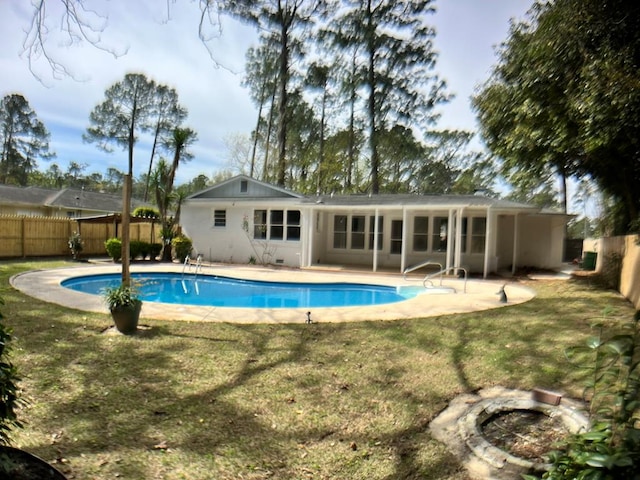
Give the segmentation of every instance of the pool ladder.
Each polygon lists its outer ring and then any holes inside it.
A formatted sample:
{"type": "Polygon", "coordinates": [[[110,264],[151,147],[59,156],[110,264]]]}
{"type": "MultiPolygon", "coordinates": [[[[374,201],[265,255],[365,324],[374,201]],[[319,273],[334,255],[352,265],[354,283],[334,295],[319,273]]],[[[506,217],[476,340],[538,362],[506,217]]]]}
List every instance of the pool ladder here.
{"type": "MultiPolygon", "coordinates": [[[[194,280],[197,279],[198,272],[203,270],[202,269],[202,255],[198,253],[196,260],[194,274],[195,272],[194,280]]],[[[188,266],[190,272],[191,271],[191,267],[192,265],[190,261],[190,257],[187,255],[185,258],[183,265],[182,275],[182,279],[184,279],[185,272],[188,266]]]]}

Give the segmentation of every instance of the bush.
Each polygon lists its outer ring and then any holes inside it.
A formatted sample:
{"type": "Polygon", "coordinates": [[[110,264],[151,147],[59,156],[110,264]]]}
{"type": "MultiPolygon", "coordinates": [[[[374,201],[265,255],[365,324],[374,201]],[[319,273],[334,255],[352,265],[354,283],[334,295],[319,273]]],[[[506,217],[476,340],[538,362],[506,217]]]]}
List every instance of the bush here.
{"type": "Polygon", "coordinates": [[[159,219],[160,216],[158,210],[148,207],[137,207],[133,212],[132,216],[137,217],[147,218],[154,219],[159,219]]]}
{"type": "Polygon", "coordinates": [[[142,252],[144,248],[143,246],[143,242],[138,240],[130,240],[129,250],[130,252],[130,258],[131,260],[135,260],[138,256],[143,256],[144,259],[142,252]]]}
{"type": "Polygon", "coordinates": [[[140,254],[143,260],[147,258],[150,254],[151,250],[151,245],[149,242],[141,241],[140,244],[140,254]]]}
{"type": "Polygon", "coordinates": [[[186,257],[190,255],[192,250],[192,241],[188,237],[180,235],[172,239],[172,243],[173,249],[175,256],[178,260],[183,261],[186,257]]]}
{"type": "MultiPolygon", "coordinates": [[[[570,348],[566,353],[569,359],[589,374],[585,392],[589,405],[590,427],[588,431],[570,436],[558,450],[550,454],[550,470],[542,475],[542,479],[557,480],[594,480],[639,479],[640,459],[640,311],[638,311],[623,333],[604,337],[605,327],[599,326],[599,334],[590,338],[586,346],[570,348]]],[[[527,480],[539,478],[535,476],[523,476],[527,480]]]]}
{"type": "Polygon", "coordinates": [[[107,254],[115,262],[121,259],[122,253],[122,247],[121,240],[117,238],[111,238],[105,241],[105,246],[107,254]]]}
{"type": "Polygon", "coordinates": [[[83,241],[79,232],[73,232],[73,234],[69,237],[68,244],[74,259],[78,258],[83,249],[83,241]]]}
{"type": "Polygon", "coordinates": [[[154,243],[150,244],[150,250],[149,252],[151,260],[155,260],[160,254],[162,251],[163,247],[161,243],[154,243]]]}
{"type": "MultiPolygon", "coordinates": [[[[18,421],[16,411],[22,402],[19,398],[19,389],[17,384],[20,380],[16,368],[9,359],[10,343],[12,339],[11,330],[0,323],[0,445],[8,445],[10,430],[15,427],[21,428],[22,424],[18,421]]],[[[4,304],[3,300],[0,296],[0,305],[4,304]]],[[[0,311],[0,320],[3,318],[0,311]]]]}

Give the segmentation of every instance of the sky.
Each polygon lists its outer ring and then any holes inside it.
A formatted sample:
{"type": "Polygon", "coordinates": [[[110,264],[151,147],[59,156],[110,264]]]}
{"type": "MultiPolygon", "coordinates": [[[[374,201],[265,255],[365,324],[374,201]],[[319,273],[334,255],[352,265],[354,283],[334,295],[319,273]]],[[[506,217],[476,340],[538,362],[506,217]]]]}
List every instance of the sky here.
{"type": "MultiPolygon", "coordinates": [[[[191,0],[95,0],[87,3],[109,19],[91,18],[94,25],[106,24],[98,39],[110,51],[100,50],[86,43],[72,45],[59,31],[62,0],[46,0],[50,31],[47,46],[50,54],[72,74],[56,78],[43,58],[35,59],[30,68],[23,46],[32,15],[31,2],[26,0],[0,0],[0,96],[16,93],[23,95],[51,134],[50,148],[57,156],[49,161],[38,160],[38,169],[45,170],[54,162],[65,172],[70,161],[88,165],[84,173],[105,172],[110,166],[124,172],[128,169],[126,152],[117,148],[110,154],[104,153],[93,144],[83,142],[82,136],[89,124],[89,114],[94,107],[103,101],[105,90],[129,73],[142,73],[159,83],[175,88],[181,103],[190,112],[185,124],[198,132],[198,141],[191,149],[195,159],[179,167],[176,184],[186,183],[201,173],[210,177],[229,166],[229,153],[225,140],[237,134],[249,135],[256,123],[257,108],[251,101],[248,90],[241,86],[246,50],[256,44],[257,34],[251,27],[226,18],[222,18],[222,34],[214,39],[214,31],[209,32],[211,40],[205,46],[198,35],[199,11],[198,2],[191,0]]],[[[511,19],[522,19],[534,0],[436,0],[437,12],[427,19],[437,30],[435,44],[439,57],[434,71],[447,82],[449,91],[456,98],[437,109],[441,116],[436,128],[476,130],[476,119],[469,102],[474,90],[486,80],[497,60],[495,47],[507,38],[511,19]]],[[[142,143],[134,152],[134,176],[147,172],[150,148],[142,143]]]]}

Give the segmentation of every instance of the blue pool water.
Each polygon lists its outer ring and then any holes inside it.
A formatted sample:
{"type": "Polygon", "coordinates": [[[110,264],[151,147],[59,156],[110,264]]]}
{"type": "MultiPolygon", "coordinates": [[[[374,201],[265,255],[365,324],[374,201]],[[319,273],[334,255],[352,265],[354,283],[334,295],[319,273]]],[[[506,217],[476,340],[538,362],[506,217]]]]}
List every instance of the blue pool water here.
{"type": "MultiPolygon", "coordinates": [[[[298,283],[253,281],[217,276],[169,273],[133,273],[131,277],[141,299],[145,301],[208,306],[258,308],[301,308],[324,307],[365,306],[387,304],[402,301],[416,296],[420,290],[409,287],[396,287],[347,283],[298,283]]],[[[121,274],[104,274],[70,278],[63,281],[61,286],[81,292],[100,295],[105,288],[119,286],[121,278],[121,274]]]]}

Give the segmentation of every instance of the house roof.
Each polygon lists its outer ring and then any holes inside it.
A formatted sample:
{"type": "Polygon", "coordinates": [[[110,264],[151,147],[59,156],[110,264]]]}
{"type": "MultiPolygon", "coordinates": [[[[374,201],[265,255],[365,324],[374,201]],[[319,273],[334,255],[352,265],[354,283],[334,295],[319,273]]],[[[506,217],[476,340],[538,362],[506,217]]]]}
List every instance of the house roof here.
{"type": "MultiPolygon", "coordinates": [[[[269,199],[280,200],[284,199],[297,200],[300,204],[319,207],[347,208],[360,207],[376,208],[381,207],[423,207],[448,209],[449,208],[491,208],[501,210],[522,211],[532,213],[540,213],[541,209],[537,206],[496,198],[479,195],[428,195],[406,194],[388,194],[314,195],[306,196],[252,178],[244,175],[238,175],[192,195],[187,199],[201,201],[257,201],[269,199]],[[246,182],[243,191],[240,187],[241,182],[246,182]]],[[[543,211],[545,214],[558,212],[543,211]]]]}
{"type": "MultiPolygon", "coordinates": [[[[118,212],[122,210],[122,196],[69,188],[59,190],[36,187],[22,187],[11,185],[0,185],[0,203],[39,207],[46,207],[77,210],[89,210],[105,212],[118,212]]],[[[132,208],[146,205],[146,203],[132,199],[132,208]]]]}
{"type": "Polygon", "coordinates": [[[245,175],[237,175],[208,188],[191,195],[186,200],[218,199],[251,200],[261,198],[283,199],[281,198],[295,199],[304,198],[303,195],[272,184],[266,183],[245,175]]]}
{"type": "Polygon", "coordinates": [[[363,206],[424,206],[450,208],[455,207],[489,207],[503,209],[533,210],[538,211],[539,207],[496,198],[476,195],[428,195],[406,194],[380,194],[376,195],[331,195],[306,197],[302,203],[309,203],[322,204],[330,206],[344,206],[348,207],[363,206]]]}

